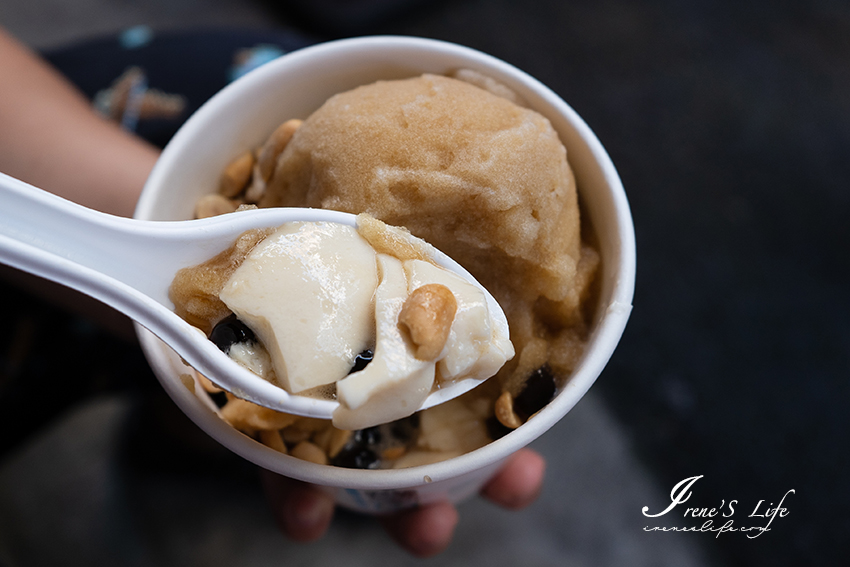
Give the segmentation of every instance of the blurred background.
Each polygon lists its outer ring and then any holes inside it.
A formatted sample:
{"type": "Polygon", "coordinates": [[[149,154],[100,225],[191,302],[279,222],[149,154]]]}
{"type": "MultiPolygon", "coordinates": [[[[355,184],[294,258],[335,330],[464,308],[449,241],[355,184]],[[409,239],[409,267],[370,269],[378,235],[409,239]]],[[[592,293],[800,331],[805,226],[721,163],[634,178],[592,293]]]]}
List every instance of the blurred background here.
{"type": "MultiPolygon", "coordinates": [[[[672,565],[837,565],[846,563],[850,537],[849,465],[850,275],[850,5],[841,2],[601,0],[441,0],[291,0],[79,0],[0,0],[0,25],[48,58],[94,100],[127,70],[118,50],[132,51],[151,88],[170,94],[172,77],[156,70],[164,56],[196,69],[211,58],[227,59],[230,76],[220,73],[183,96],[179,121],[245,67],[317,41],[363,34],[405,34],[448,40],[485,51],[530,73],[562,96],[594,129],[618,168],[632,206],[638,245],[638,276],[632,317],[618,350],[597,383],[570,414],[533,445],[549,459],[547,483],[539,502],[523,512],[506,512],[480,499],[463,504],[456,539],[433,565],[672,565]],[[687,506],[717,508],[735,500],[735,527],[764,526],[771,518],[748,517],[782,501],[786,512],[761,535],[645,531],[646,526],[700,526],[677,512],[652,520],[640,510],[662,511],[675,483],[702,474],[687,506]]],[[[278,534],[261,494],[254,468],[203,438],[162,393],[136,345],[83,317],[69,314],[4,281],[0,290],[0,565],[321,565],[344,560],[347,565],[420,564],[395,547],[376,523],[340,513],[326,539],[308,546],[291,543],[278,534]]],[[[176,126],[163,119],[138,125],[153,140],[164,144],[176,126]]]]}

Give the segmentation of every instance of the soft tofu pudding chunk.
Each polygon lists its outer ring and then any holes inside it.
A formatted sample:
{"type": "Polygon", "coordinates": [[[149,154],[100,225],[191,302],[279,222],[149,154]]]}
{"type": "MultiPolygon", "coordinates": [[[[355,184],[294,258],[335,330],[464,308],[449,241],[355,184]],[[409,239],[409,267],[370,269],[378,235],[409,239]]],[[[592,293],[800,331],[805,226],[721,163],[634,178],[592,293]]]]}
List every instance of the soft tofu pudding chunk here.
{"type": "Polygon", "coordinates": [[[348,374],[357,355],[371,346],[374,335],[373,295],[377,282],[376,255],[373,249],[352,227],[331,223],[286,223],[257,245],[225,284],[218,296],[237,317],[252,329],[270,356],[278,383],[292,394],[335,382],[348,374]]]}
{"type": "Polygon", "coordinates": [[[402,262],[385,254],[378,254],[380,281],[376,294],[376,321],[377,335],[373,361],[362,371],[354,373],[336,384],[340,407],[333,415],[334,426],[344,429],[359,429],[403,418],[415,412],[431,391],[436,375],[446,382],[469,378],[483,380],[495,374],[515,353],[508,336],[508,325],[503,313],[491,314],[484,293],[478,288],[457,275],[429,262],[414,259],[402,262]],[[428,284],[439,284],[446,287],[454,296],[457,306],[445,344],[436,359],[423,361],[416,357],[416,348],[399,323],[399,315],[406,300],[414,291],[428,284]]]}
{"type": "Polygon", "coordinates": [[[342,429],[359,429],[405,417],[417,410],[431,391],[435,373],[435,364],[431,361],[423,361],[415,358],[413,347],[398,326],[398,316],[408,295],[408,282],[401,262],[397,259],[382,253],[378,258],[381,277],[375,296],[375,311],[377,334],[373,360],[366,368],[349,376],[337,383],[337,396],[341,406],[333,415],[334,425],[342,429]]]}

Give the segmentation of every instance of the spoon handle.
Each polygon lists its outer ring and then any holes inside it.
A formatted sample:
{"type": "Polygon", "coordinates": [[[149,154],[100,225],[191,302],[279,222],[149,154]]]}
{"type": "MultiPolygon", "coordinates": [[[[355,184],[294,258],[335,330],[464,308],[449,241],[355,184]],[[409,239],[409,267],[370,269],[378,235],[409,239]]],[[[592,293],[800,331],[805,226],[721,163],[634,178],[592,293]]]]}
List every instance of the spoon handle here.
{"type": "Polygon", "coordinates": [[[157,246],[144,244],[141,240],[145,228],[140,222],[91,210],[34,187],[4,174],[0,174],[0,262],[64,285],[85,293],[124,311],[116,302],[121,300],[115,295],[148,295],[158,303],[167,298],[167,288],[163,291],[146,270],[156,261],[155,255],[157,246]]]}
{"type": "Polygon", "coordinates": [[[83,207],[0,173],[0,262],[82,292],[120,311],[151,331],[177,352],[189,364],[205,375],[218,377],[220,384],[241,397],[277,410],[329,419],[336,403],[289,395],[279,387],[258,378],[222,354],[212,342],[174,313],[167,290],[178,269],[205,261],[228,247],[240,233],[251,228],[273,227],[295,220],[325,220],[353,224],[353,215],[310,209],[271,209],[234,214],[193,221],[146,221],[113,216],[83,207]]]}

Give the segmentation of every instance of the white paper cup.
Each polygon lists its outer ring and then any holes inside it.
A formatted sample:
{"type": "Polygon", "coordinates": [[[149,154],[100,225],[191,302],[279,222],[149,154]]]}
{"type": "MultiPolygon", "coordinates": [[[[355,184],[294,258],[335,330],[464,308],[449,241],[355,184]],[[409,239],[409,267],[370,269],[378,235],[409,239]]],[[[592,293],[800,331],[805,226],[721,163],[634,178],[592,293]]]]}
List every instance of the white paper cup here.
{"type": "Polygon", "coordinates": [[[195,202],[203,195],[215,192],[222,169],[235,156],[262,143],[279,123],[292,118],[305,118],[332,95],[376,80],[412,77],[426,72],[444,74],[462,67],[479,71],[512,88],[533,108],[549,119],[566,147],[575,176],[584,213],[597,233],[602,260],[599,302],[585,354],[565,386],[545,408],[520,428],[476,451],[440,463],[399,470],[358,470],[319,465],[278,453],[230,427],[218,417],[205,394],[194,395],[179,379],[188,372],[178,356],[147,331],[139,327],[139,339],[152,368],[168,394],[195,423],[223,445],[257,465],[286,476],[327,487],[342,506],[362,512],[381,513],[440,500],[456,502],[476,493],[510,455],[548,430],[574,406],[599,375],[617,345],[631,310],[635,269],[634,231],[628,203],[618,174],[598,139],[574,110],[544,85],[516,68],[481,52],[445,42],[405,37],[366,37],[330,42],[299,50],[260,67],[219,92],[189,119],[164,150],[143,191],[135,216],[142,219],[174,220],[191,218],[195,202]]]}

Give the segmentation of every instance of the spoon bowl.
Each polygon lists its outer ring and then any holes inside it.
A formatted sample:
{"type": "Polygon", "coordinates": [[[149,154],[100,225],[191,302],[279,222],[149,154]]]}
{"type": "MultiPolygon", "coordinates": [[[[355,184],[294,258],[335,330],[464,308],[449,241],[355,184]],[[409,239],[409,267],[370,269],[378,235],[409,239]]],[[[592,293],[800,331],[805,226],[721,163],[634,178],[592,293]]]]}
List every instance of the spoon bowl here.
{"type": "MultiPolygon", "coordinates": [[[[305,416],[330,419],[339,402],[291,394],[242,367],[217,348],[206,336],[175,313],[167,292],[178,270],[204,262],[231,246],[239,235],[250,229],[276,227],[293,221],[328,222],[356,226],[356,215],[330,210],[302,208],[278,208],[247,210],[204,219],[184,221],[152,221],[123,218],[88,209],[0,173],[0,262],[87,294],[123,313],[149,330],[178,353],[187,364],[235,396],[275,410],[305,416]]],[[[427,398],[421,409],[440,404],[464,393],[479,384],[480,380],[464,379],[436,390],[427,398]]],[[[501,313],[501,309],[491,294],[462,267],[446,255],[436,250],[435,259],[439,265],[457,274],[484,291],[491,313],[501,313]]]]}

